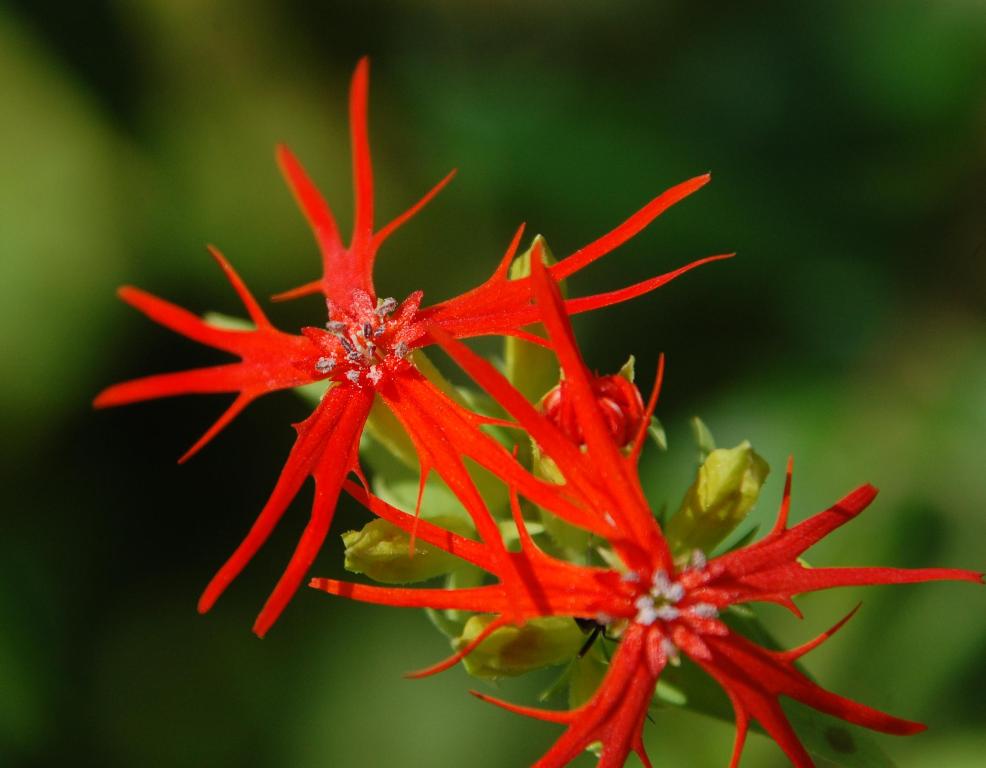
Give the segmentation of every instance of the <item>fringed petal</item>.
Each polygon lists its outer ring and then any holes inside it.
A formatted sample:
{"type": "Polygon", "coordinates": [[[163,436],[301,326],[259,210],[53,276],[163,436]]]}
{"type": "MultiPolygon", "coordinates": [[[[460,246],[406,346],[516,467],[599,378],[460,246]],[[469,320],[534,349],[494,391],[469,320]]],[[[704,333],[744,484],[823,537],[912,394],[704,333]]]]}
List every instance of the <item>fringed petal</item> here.
{"type": "Polygon", "coordinates": [[[660,670],[652,673],[644,660],[647,634],[653,631],[635,624],[626,631],[598,690],[586,704],[576,710],[556,712],[519,706],[474,691],[473,695],[517,714],[566,725],[566,730],[545,755],[534,764],[534,768],[562,768],[581,755],[589,744],[600,740],[603,746],[598,768],[622,768],[631,751],[635,751],[646,761],[641,733],[660,670]]]}
{"type": "Polygon", "coordinates": [[[309,587],[330,594],[368,603],[398,607],[421,608],[431,608],[437,610],[458,610],[496,613],[507,609],[508,601],[501,585],[456,589],[387,587],[375,586],[324,578],[314,578],[309,581],[309,587]]]}
{"type": "MultiPolygon", "coordinates": [[[[457,338],[506,333],[537,321],[539,317],[531,302],[530,278],[511,280],[502,260],[500,265],[487,281],[472,290],[427,309],[423,313],[425,319],[441,327],[448,333],[457,338]]],[[[709,179],[707,174],[678,185],[659,196],[612,231],[549,268],[552,279],[558,282],[579,271],[633,237],[668,208],[703,186],[709,179]]],[[[702,264],[729,257],[723,255],[706,258],[667,273],[616,291],[566,300],[566,312],[573,314],[624,301],[655,289],[702,264]]]]}
{"type": "Polygon", "coordinates": [[[372,271],[372,251],[367,247],[372,240],[374,213],[374,196],[372,164],[369,145],[367,113],[368,109],[369,61],[367,57],[362,57],[358,63],[353,76],[350,89],[349,112],[354,187],[355,191],[355,214],[352,241],[350,247],[353,251],[362,250],[361,256],[370,262],[362,265],[367,273],[372,271]]]}
{"type": "Polygon", "coordinates": [[[94,399],[95,407],[102,408],[167,397],[191,394],[237,393],[238,397],[208,431],[180,460],[186,460],[206,444],[253,400],[269,392],[304,385],[319,377],[313,366],[319,354],[306,337],[283,333],[273,327],[239,276],[218,250],[210,246],[209,250],[239,296],[256,328],[249,330],[232,330],[213,325],[183,308],[131,286],[119,290],[122,299],[155,322],[194,341],[240,357],[242,361],[203,368],[147,376],[108,387],[94,399]]]}
{"type": "MultiPolygon", "coordinates": [[[[797,768],[811,768],[814,764],[791,727],[779,704],[779,696],[785,696],[848,722],[885,733],[907,735],[919,732],[925,728],[922,724],[898,718],[829,692],[812,682],[793,666],[794,658],[766,650],[732,633],[727,637],[707,637],[706,642],[712,656],[694,658],[729,694],[737,715],[737,743],[734,749],[732,765],[738,764],[749,716],[756,719],[779,745],[797,768]]],[[[823,640],[842,625],[844,621],[824,635],[823,640]]]]}
{"type": "Polygon", "coordinates": [[[271,496],[244,540],[207,586],[199,602],[199,612],[207,612],[226,588],[238,575],[267,539],[309,475],[316,479],[316,492],[310,521],[288,566],[257,619],[254,631],[262,637],[274,622],[298,587],[327,533],[343,479],[352,467],[352,446],[358,442],[370,408],[372,392],[360,388],[339,385],[329,390],[314,413],[304,422],[297,426],[298,436],[271,496]]]}
{"type": "Polygon", "coordinates": [[[929,581],[953,580],[983,583],[983,574],[968,570],[940,568],[908,569],[873,567],[813,568],[804,566],[799,559],[810,547],[861,513],[876,496],[877,490],[871,485],[861,486],[831,507],[790,528],[787,523],[790,500],[791,476],[789,463],[784,495],[778,519],[772,532],[760,541],[717,558],[710,563],[710,568],[717,574],[713,586],[729,594],[729,602],[768,601],[789,605],[792,597],[803,593],[839,587],[887,584],[917,583],[929,581]]]}

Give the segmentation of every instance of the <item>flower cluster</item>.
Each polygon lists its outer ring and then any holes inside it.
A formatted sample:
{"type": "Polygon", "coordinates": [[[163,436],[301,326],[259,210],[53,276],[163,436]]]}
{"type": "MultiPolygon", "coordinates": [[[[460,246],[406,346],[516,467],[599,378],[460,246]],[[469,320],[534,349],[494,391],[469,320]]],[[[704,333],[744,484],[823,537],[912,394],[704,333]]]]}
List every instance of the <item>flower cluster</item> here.
{"type": "Polygon", "coordinates": [[[367,127],[368,63],[363,59],[356,69],[349,98],[356,216],[349,244],[344,244],[330,209],[289,150],[278,148],[279,164],[313,230],[322,255],[323,277],[275,298],[322,294],[328,314],[322,325],[291,334],[276,330],[222,254],[210,249],[248,311],[252,326],[226,328],[134,288],[122,288],[120,297],[155,321],[193,340],[239,357],[237,362],[138,379],[108,388],[95,400],[98,407],[191,393],[235,392],[233,403],[183,457],[196,453],[254,399],[269,392],[322,382],[324,390],[312,415],[296,426],[297,438],[269,498],[245,538],[205,589],[198,607],[206,612],[260,548],[310,475],[316,488],[310,519],[293,555],[253,628],[263,636],[280,616],[326,540],[341,491],[361,502],[375,517],[363,531],[345,534],[346,566],[387,585],[314,578],[310,586],[334,595],[385,605],[425,608],[452,641],[453,655],[417,675],[432,674],[462,661],[476,677],[496,677],[565,662],[572,707],[563,711],[533,709],[475,694],[510,710],[565,726],[564,733],[536,766],[564,766],[588,748],[597,751],[603,768],[621,766],[633,751],[649,766],[641,734],[661,675],[688,660],[720,684],[734,707],[737,735],[731,766],[738,765],[749,725],[758,723],[798,767],[814,764],[778,701],[783,696],[858,726],[903,735],[923,728],[829,692],[808,678],[796,662],[843,625],[793,650],[775,651],[743,635],[734,619],[752,602],[775,602],[796,611],[794,596],[833,587],[943,580],[982,581],[980,573],[948,569],[808,568],[802,553],[867,508],[877,492],[867,484],[801,524],[789,525],[791,465],[777,522],[767,537],[723,552],[716,549],[752,507],[768,470],[748,445],[710,451],[678,514],[663,528],[645,499],[638,472],[639,457],[653,425],[663,366],[646,405],[630,374],[597,377],[587,369],[574,340],[568,316],[641,296],[701,264],[728,256],[712,256],[619,290],[564,299],[558,284],[626,242],[667,209],[708,182],[702,175],[666,191],[604,236],[555,263],[539,239],[520,257],[521,226],[489,280],[460,296],[426,307],[420,290],[401,301],[376,295],[372,275],[378,248],[450,180],[452,173],[402,215],[375,230],[372,170],[367,127]],[[530,346],[558,384],[533,396],[519,391],[509,366],[506,374],[461,341],[479,335],[500,335],[530,346]],[[386,472],[363,474],[359,450],[364,430],[418,471],[414,494],[402,497],[387,482],[386,472]],[[445,351],[488,397],[464,397],[438,375],[423,351],[432,345],[445,351]],[[442,576],[444,586],[393,586],[442,576]],[[603,673],[589,684],[582,673],[594,663],[603,673]],[[467,466],[467,459],[484,470],[482,479],[467,466]],[[445,494],[432,509],[433,488],[445,494]]]}

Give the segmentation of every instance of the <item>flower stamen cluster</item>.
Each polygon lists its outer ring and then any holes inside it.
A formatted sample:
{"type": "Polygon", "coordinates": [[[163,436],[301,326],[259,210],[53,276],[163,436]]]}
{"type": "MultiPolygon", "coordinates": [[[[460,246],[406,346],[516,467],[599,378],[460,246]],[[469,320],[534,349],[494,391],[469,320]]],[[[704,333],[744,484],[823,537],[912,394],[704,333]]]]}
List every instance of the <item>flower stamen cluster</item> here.
{"type": "Polygon", "coordinates": [[[326,300],[329,319],[325,325],[326,332],[312,327],[304,331],[322,353],[315,362],[314,367],[317,374],[339,381],[345,380],[354,385],[378,386],[386,374],[403,363],[409,352],[411,343],[419,338],[422,332],[415,320],[421,299],[420,292],[413,294],[400,304],[392,297],[374,300],[365,290],[355,289],[348,309],[344,309],[330,299],[326,300]]]}

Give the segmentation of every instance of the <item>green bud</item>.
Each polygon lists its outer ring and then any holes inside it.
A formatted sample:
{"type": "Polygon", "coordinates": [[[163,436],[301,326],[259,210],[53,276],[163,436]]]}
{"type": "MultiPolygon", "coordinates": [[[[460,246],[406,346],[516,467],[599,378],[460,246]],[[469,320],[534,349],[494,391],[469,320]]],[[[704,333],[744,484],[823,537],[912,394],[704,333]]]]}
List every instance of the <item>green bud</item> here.
{"type": "MultiPolygon", "coordinates": [[[[557,360],[550,350],[508,335],[504,342],[505,374],[512,384],[531,402],[537,402],[544,394],[559,382],[559,368],[557,360]]],[[[535,245],[540,243],[542,250],[542,260],[545,265],[550,266],[557,263],[542,236],[538,235],[533,240],[530,248],[515,258],[510,268],[509,276],[512,281],[530,276],[531,256],[535,245]]]]}
{"type": "MultiPolygon", "coordinates": [[[[425,580],[451,572],[461,566],[461,561],[451,555],[420,540],[416,539],[413,556],[410,551],[410,537],[406,532],[386,520],[376,518],[358,531],[349,531],[342,535],[345,551],[345,569],[355,573],[362,573],[377,581],[385,583],[409,583],[425,580]]],[[[452,529],[460,522],[454,519],[434,519],[436,524],[452,529]]]]}
{"type": "Polygon", "coordinates": [[[748,441],[745,441],[733,449],[712,449],[701,466],[678,511],[669,521],[666,533],[675,555],[686,554],[695,549],[699,549],[707,553],[734,530],[754,506],[769,471],[769,466],[752,448],[748,441]]]}
{"type": "MultiPolygon", "coordinates": [[[[539,668],[568,662],[577,654],[585,640],[585,636],[572,618],[553,616],[533,619],[520,627],[508,626],[496,630],[462,661],[468,673],[475,677],[492,680],[508,676],[517,676],[539,668]]],[[[460,649],[476,638],[495,618],[489,615],[475,615],[466,622],[462,635],[452,643],[455,648],[460,649]]]]}

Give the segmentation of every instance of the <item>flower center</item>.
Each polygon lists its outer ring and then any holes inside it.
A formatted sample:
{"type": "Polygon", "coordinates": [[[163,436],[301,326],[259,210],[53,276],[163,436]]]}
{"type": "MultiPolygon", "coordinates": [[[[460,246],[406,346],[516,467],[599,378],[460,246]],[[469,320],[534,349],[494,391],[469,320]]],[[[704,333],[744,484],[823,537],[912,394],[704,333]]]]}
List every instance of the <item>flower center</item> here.
{"type": "Polygon", "coordinates": [[[338,381],[347,381],[353,384],[376,386],[397,366],[403,362],[409,351],[409,345],[419,334],[414,319],[421,298],[420,294],[413,294],[400,305],[394,298],[388,297],[374,302],[366,291],[356,290],[349,308],[343,309],[329,300],[327,304],[329,316],[325,332],[316,330],[318,347],[323,354],[315,360],[314,367],[317,373],[338,381]]]}
{"type": "Polygon", "coordinates": [[[679,627],[702,635],[709,627],[709,622],[717,619],[720,613],[716,605],[694,598],[689,589],[705,582],[706,558],[700,550],[695,550],[687,566],[675,574],[670,575],[664,570],[654,571],[648,590],[639,594],[634,603],[637,612],[633,620],[637,624],[649,627],[653,626],[659,629],[663,635],[662,646],[669,659],[677,658],[677,649],[670,638],[675,635],[675,629],[679,627]]]}

